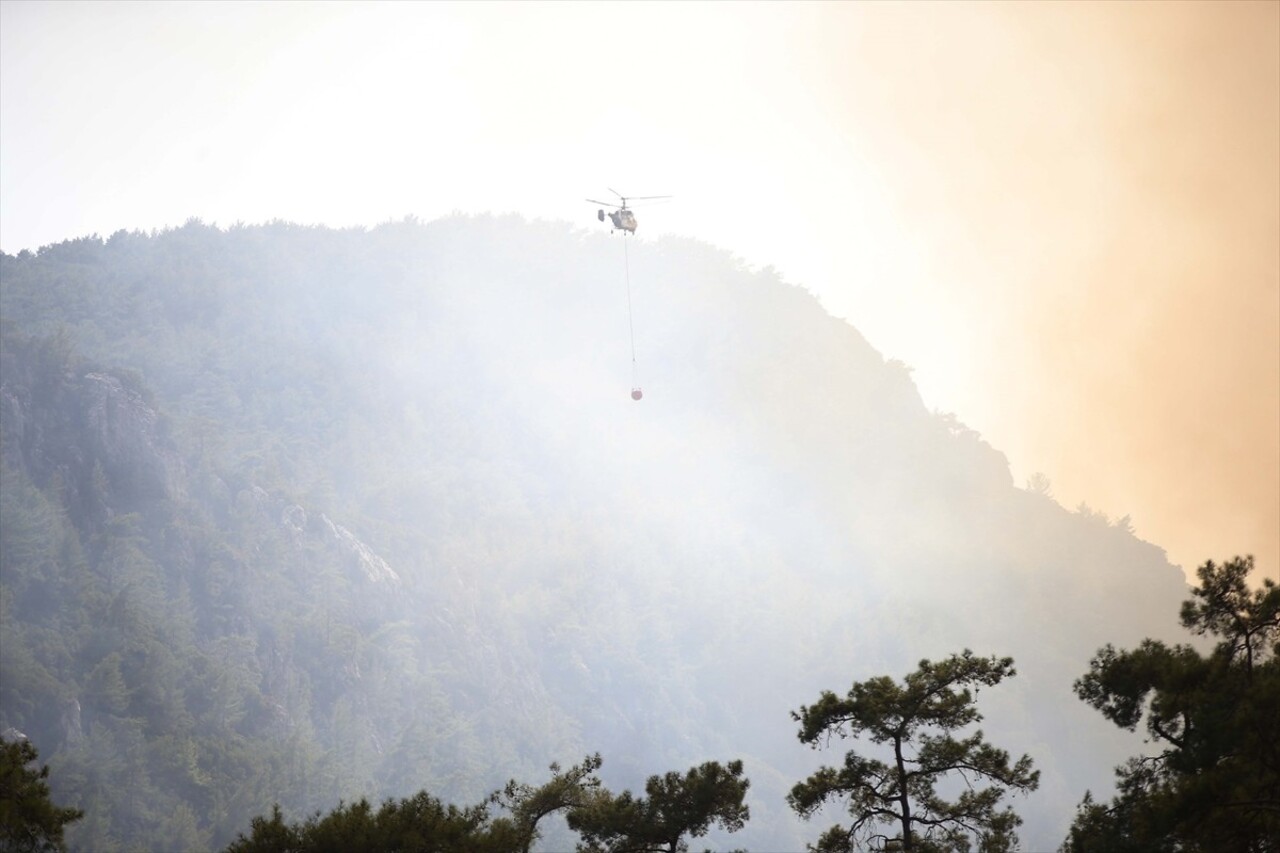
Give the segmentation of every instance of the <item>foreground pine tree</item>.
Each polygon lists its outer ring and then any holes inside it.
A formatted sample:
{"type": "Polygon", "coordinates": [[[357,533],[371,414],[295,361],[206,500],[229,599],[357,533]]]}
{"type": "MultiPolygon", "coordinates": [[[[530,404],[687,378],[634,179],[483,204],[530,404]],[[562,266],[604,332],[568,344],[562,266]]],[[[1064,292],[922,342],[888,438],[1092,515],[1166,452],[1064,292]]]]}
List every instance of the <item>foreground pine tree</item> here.
{"type": "Polygon", "coordinates": [[[787,798],[794,811],[807,819],[828,801],[844,801],[852,823],[830,827],[810,849],[824,853],[850,853],[863,850],[915,852],[976,849],[990,853],[1014,849],[1018,841],[1014,830],[1022,821],[1010,808],[998,808],[1006,790],[1031,791],[1037,787],[1039,775],[1026,755],[1011,764],[1008,753],[989,744],[979,729],[966,738],[952,734],[982,718],[975,705],[975,692],[979,686],[993,686],[1015,673],[1012,658],[978,658],[968,650],[936,663],[925,660],[899,684],[885,676],[855,683],[844,698],[826,690],[815,704],[792,714],[800,724],[799,740],[816,748],[826,745],[832,736],[863,738],[887,751],[886,761],[849,751],[840,767],[824,767],[794,787],[787,798]],[[938,783],[951,775],[961,775],[968,784],[956,799],[949,801],[938,794],[938,783]]]}
{"type": "Polygon", "coordinates": [[[1186,644],[1171,645],[1148,639],[1129,652],[1107,645],[1094,656],[1089,672],[1074,684],[1078,695],[1117,725],[1133,731],[1144,718],[1149,742],[1159,746],[1158,754],[1135,757],[1117,769],[1117,795],[1106,805],[1086,794],[1062,849],[1067,853],[1160,853],[1166,851],[1233,853],[1267,853],[1280,845],[1280,587],[1270,578],[1251,591],[1248,582],[1254,559],[1238,557],[1219,566],[1209,561],[1198,569],[1199,585],[1181,608],[1181,624],[1195,634],[1217,637],[1217,644],[1207,655],[1186,644]]]}
{"type": "Polygon", "coordinates": [[[63,831],[65,826],[84,815],[79,809],[59,807],[52,802],[46,780],[50,771],[47,766],[33,769],[39,753],[26,739],[10,740],[0,738],[0,851],[64,851],[63,831]]]}

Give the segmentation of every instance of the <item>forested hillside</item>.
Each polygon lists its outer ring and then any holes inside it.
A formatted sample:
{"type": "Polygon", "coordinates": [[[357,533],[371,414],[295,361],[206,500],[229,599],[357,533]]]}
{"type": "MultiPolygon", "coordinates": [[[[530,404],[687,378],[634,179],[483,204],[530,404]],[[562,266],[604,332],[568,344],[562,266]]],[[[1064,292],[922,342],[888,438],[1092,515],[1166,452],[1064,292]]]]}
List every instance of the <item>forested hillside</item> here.
{"type": "Polygon", "coordinates": [[[73,849],[205,849],[224,846],[276,801],[291,819],[358,797],[406,797],[424,788],[447,802],[476,802],[509,779],[542,779],[547,765],[600,751],[607,785],[636,789],[647,776],[713,759],[744,761],[752,820],[725,844],[763,850],[801,849],[818,831],[789,812],[784,795],[823,759],[799,742],[790,712],[825,691],[963,649],[1014,657],[1019,675],[981,699],[989,737],[1042,770],[1040,791],[1014,801],[1029,850],[1056,848],[1086,788],[1105,793],[1133,744],[1071,693],[1097,647],[1174,634],[1184,576],[1122,522],[1014,484],[1005,458],[952,416],[928,410],[903,364],[886,359],[805,290],[693,240],[630,241],[512,217],[453,218],[340,231],[281,223],[88,237],[0,258],[0,522],[0,728],[21,731],[39,748],[56,801],[86,812],[66,833],[73,849]],[[633,402],[625,275],[629,271],[642,402],[633,402]]]}

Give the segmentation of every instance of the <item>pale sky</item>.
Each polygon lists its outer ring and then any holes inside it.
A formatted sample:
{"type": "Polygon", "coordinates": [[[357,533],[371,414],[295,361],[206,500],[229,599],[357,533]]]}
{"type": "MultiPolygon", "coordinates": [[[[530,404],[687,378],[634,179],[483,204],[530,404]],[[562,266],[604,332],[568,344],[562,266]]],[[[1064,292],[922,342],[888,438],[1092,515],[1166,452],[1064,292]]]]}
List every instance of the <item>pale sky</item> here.
{"type": "Polygon", "coordinates": [[[85,234],[176,226],[193,216],[222,226],[278,219],[341,226],[492,210],[601,228],[584,196],[675,194],[674,200],[640,211],[640,239],[671,232],[702,239],[810,289],[883,353],[911,365],[927,406],[954,413],[1009,457],[1016,482],[1044,472],[1061,502],[1124,516],[1190,573],[1202,561],[1253,552],[1267,575],[1280,576],[1280,3],[365,3],[92,3],[0,1],[0,247],[10,253],[85,234]]]}

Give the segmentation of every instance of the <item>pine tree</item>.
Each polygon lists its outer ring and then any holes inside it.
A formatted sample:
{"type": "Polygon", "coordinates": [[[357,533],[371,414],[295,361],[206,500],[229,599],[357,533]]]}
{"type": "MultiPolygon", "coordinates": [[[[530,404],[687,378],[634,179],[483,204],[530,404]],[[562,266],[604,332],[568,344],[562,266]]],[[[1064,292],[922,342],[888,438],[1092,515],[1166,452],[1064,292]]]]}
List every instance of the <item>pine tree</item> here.
{"type": "Polygon", "coordinates": [[[49,769],[46,765],[37,770],[32,767],[38,756],[36,748],[26,739],[10,740],[0,738],[0,849],[8,851],[64,851],[63,831],[65,826],[83,816],[79,809],[59,807],[52,802],[47,781],[49,769]]]}
{"type": "Polygon", "coordinates": [[[801,724],[799,740],[816,748],[827,743],[832,735],[868,738],[873,744],[888,747],[887,761],[848,752],[841,767],[823,767],[791,790],[787,800],[796,812],[807,819],[829,800],[844,800],[852,823],[830,827],[811,849],[828,853],[851,853],[855,850],[933,851],[970,849],[970,841],[989,853],[1014,849],[1019,818],[1011,808],[998,809],[1005,790],[1030,791],[1037,787],[1039,775],[1026,755],[1010,765],[1009,754],[987,743],[981,730],[959,740],[952,733],[982,719],[969,687],[992,686],[1015,674],[1012,658],[977,658],[968,650],[937,663],[926,660],[899,685],[886,675],[854,684],[844,698],[825,690],[818,702],[791,715],[801,724]],[[937,784],[954,773],[969,783],[956,799],[947,801],[938,793],[937,784]]]}

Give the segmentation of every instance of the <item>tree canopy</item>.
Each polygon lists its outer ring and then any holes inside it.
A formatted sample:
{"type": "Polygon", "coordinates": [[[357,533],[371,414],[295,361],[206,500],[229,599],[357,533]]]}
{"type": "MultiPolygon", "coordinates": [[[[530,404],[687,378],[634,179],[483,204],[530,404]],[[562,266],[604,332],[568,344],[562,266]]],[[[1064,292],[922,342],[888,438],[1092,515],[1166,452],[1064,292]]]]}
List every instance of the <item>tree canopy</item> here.
{"type": "Polygon", "coordinates": [[[636,797],[628,791],[616,796],[603,787],[595,772],[602,764],[598,753],[564,772],[553,763],[551,779],[539,787],[513,781],[478,805],[462,808],[444,803],[424,790],[405,800],[388,799],[376,810],[364,799],[339,806],[327,814],[318,813],[300,823],[287,824],[278,805],[273,807],[271,816],[254,818],[248,836],[240,835],[226,853],[300,853],[335,850],[393,850],[423,853],[527,853],[539,837],[539,823],[549,815],[564,812],[569,827],[581,833],[581,853],[677,853],[687,850],[685,836],[702,836],[715,824],[732,832],[743,827],[750,813],[742,801],[749,784],[739,760],[725,766],[709,761],[682,774],[675,772],[649,778],[645,797],[636,797]],[[507,813],[495,816],[494,806],[507,813]]]}
{"type": "Polygon", "coordinates": [[[787,800],[796,812],[808,819],[830,800],[844,800],[852,823],[830,827],[810,849],[831,853],[861,849],[919,851],[969,848],[972,840],[984,851],[1013,850],[1020,818],[1010,808],[998,809],[1005,790],[1031,791],[1037,787],[1039,775],[1026,754],[1011,765],[1008,753],[986,742],[981,729],[962,739],[951,734],[982,719],[974,701],[979,686],[992,686],[1015,674],[1012,658],[979,658],[967,650],[937,663],[926,660],[899,685],[886,675],[855,683],[844,698],[825,690],[818,702],[791,714],[800,724],[799,740],[816,748],[825,745],[832,735],[867,738],[872,743],[890,748],[887,762],[848,751],[842,767],[823,767],[791,790],[787,800]],[[952,800],[945,799],[938,784],[953,773],[962,777],[967,786],[952,800]]]}
{"type": "Polygon", "coordinates": [[[365,798],[351,804],[342,804],[326,815],[317,814],[299,824],[286,824],[278,806],[273,807],[271,818],[254,818],[248,838],[241,836],[227,848],[227,853],[275,853],[341,850],[395,850],[407,853],[506,853],[519,848],[514,827],[508,822],[492,823],[484,805],[463,808],[445,804],[424,790],[409,798],[388,800],[375,810],[365,798]]]}
{"type": "Polygon", "coordinates": [[[583,841],[578,847],[579,853],[681,853],[688,849],[686,837],[703,837],[714,824],[729,832],[740,830],[749,818],[749,808],[743,801],[750,782],[743,775],[742,761],[733,761],[726,765],[715,762],[706,762],[683,773],[673,772],[648,778],[645,797],[634,796],[628,791],[616,796],[604,790],[584,807],[568,812],[568,825],[581,834],[583,841]]]}
{"type": "Polygon", "coordinates": [[[602,764],[601,756],[597,753],[587,757],[582,763],[562,772],[557,764],[551,764],[552,778],[541,786],[537,787],[511,780],[503,790],[494,795],[492,800],[508,810],[515,828],[519,846],[511,849],[527,853],[539,836],[539,823],[549,815],[583,808],[604,790],[595,772],[602,764]]]}
{"type": "Polygon", "coordinates": [[[49,767],[33,768],[38,756],[36,748],[26,739],[11,740],[0,737],[0,850],[16,852],[64,850],[63,831],[65,826],[83,816],[81,810],[57,806],[51,799],[47,780],[49,767]]]}
{"type": "Polygon", "coordinates": [[[1219,566],[1210,561],[1198,568],[1199,585],[1181,608],[1181,624],[1196,635],[1216,637],[1217,642],[1206,655],[1189,644],[1168,645],[1147,638],[1134,650],[1119,651],[1109,644],[1097,652],[1087,673],[1074,684],[1077,695],[1119,726],[1133,731],[1142,721],[1157,753],[1134,757],[1117,769],[1117,793],[1109,805],[1097,803],[1089,793],[1081,804],[1062,850],[1072,853],[1131,851],[1237,851],[1251,853],[1274,850],[1280,829],[1280,588],[1269,578],[1254,590],[1247,585],[1254,559],[1237,557],[1219,566]]]}

